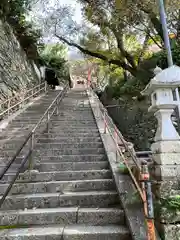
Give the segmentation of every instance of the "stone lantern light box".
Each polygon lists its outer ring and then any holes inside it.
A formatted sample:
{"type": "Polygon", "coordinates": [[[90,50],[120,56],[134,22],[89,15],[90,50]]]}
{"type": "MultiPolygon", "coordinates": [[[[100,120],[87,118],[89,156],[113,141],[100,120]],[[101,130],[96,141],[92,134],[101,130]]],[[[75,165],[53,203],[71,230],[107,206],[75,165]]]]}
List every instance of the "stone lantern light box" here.
{"type": "Polygon", "coordinates": [[[176,88],[180,86],[180,67],[176,66],[172,66],[164,70],[158,70],[158,72],[156,76],[155,76],[141,93],[144,95],[151,95],[151,105],[149,109],[149,111],[153,112],[163,108],[167,109],[168,104],[170,108],[174,108],[176,105],[174,101],[175,100],[173,97],[173,92],[176,88]]]}
{"type": "Polygon", "coordinates": [[[174,111],[174,109],[179,103],[173,97],[173,92],[176,88],[180,86],[180,67],[174,65],[174,66],[168,68],[164,70],[158,69],[158,73],[156,68],[155,70],[157,74],[156,75],[141,93],[144,95],[148,95],[151,96],[151,105],[148,110],[149,112],[153,112],[156,114],[154,114],[158,121],[158,126],[154,140],[157,141],[170,141],[179,140],[180,138],[174,127],[172,123],[171,116],[174,111]]]}

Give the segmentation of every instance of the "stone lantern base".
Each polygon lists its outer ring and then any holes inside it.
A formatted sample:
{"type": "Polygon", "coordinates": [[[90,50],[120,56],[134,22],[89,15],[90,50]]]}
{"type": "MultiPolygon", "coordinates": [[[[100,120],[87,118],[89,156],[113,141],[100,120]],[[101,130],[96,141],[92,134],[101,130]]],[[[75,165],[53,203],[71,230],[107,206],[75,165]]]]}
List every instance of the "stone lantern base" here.
{"type": "Polygon", "coordinates": [[[152,156],[154,161],[154,165],[151,169],[151,175],[154,181],[152,187],[155,198],[155,213],[157,226],[160,232],[164,233],[164,239],[167,240],[171,239],[172,240],[180,240],[180,209],[173,209],[173,203],[171,199],[173,198],[180,203],[180,191],[180,143],[179,139],[174,141],[159,141],[152,144],[151,148],[153,153],[152,156]]]}

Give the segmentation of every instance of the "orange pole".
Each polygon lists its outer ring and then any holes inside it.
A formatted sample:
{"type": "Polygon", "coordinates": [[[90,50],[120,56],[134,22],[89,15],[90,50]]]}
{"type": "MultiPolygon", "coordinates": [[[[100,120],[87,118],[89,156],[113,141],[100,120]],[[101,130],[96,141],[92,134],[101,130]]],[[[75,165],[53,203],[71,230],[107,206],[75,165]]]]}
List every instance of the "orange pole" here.
{"type": "Polygon", "coordinates": [[[147,229],[148,240],[156,240],[155,230],[154,221],[154,215],[153,208],[152,195],[150,179],[150,177],[148,169],[147,163],[142,163],[141,176],[142,185],[142,189],[144,197],[144,212],[146,217],[147,229]]]}

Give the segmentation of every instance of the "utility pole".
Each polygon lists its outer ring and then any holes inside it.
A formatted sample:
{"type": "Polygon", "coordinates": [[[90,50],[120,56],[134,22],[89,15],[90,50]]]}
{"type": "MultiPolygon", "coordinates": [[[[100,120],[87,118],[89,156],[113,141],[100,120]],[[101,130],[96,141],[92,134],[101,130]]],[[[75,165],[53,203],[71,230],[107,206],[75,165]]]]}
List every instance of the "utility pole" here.
{"type": "MultiPolygon", "coordinates": [[[[171,47],[169,37],[167,25],[167,20],[164,3],[164,0],[158,0],[159,6],[160,19],[161,21],[163,32],[164,39],[164,43],[167,55],[168,64],[169,68],[171,66],[173,66],[173,61],[171,47]]],[[[179,95],[178,88],[175,89],[176,95],[176,101],[178,102],[177,107],[178,105],[178,110],[179,120],[180,118],[180,100],[179,95]]]]}
{"type": "Polygon", "coordinates": [[[163,31],[164,39],[165,48],[167,52],[167,56],[168,64],[169,67],[173,65],[172,53],[170,43],[168,31],[167,24],[165,9],[164,4],[164,0],[158,0],[159,2],[159,6],[160,18],[162,26],[163,31]]]}

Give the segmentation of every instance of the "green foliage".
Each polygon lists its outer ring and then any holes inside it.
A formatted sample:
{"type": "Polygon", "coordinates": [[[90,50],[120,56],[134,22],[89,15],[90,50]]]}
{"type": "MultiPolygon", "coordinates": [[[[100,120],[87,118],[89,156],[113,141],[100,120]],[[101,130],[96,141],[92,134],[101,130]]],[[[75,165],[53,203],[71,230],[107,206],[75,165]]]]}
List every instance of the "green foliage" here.
{"type": "Polygon", "coordinates": [[[30,9],[31,9],[31,4],[35,1],[33,0],[8,0],[10,1],[5,0],[1,0],[0,5],[0,18],[6,20],[12,27],[14,31],[14,33],[19,41],[21,46],[25,51],[30,59],[36,60],[38,57],[38,53],[37,48],[38,42],[41,36],[41,35],[40,31],[36,29],[28,22],[26,20],[25,16],[30,9]]]}
{"type": "MultiPolygon", "coordinates": [[[[157,62],[160,68],[161,67],[163,69],[164,69],[168,67],[167,59],[167,55],[166,51],[162,51],[158,52],[156,55],[155,53],[153,57],[157,58],[157,62]]],[[[180,66],[180,45],[174,45],[176,46],[172,49],[172,53],[174,64],[176,64],[178,66],[180,66]]]]}
{"type": "Polygon", "coordinates": [[[128,174],[129,172],[129,171],[125,164],[121,163],[119,163],[118,169],[121,174],[128,174]]]}
{"type": "Polygon", "coordinates": [[[161,199],[161,206],[167,209],[168,210],[173,212],[174,211],[180,211],[180,195],[177,195],[173,196],[169,196],[169,197],[165,199],[161,199]]]}
{"type": "Polygon", "coordinates": [[[65,59],[67,55],[67,48],[62,44],[56,43],[58,44],[49,44],[44,46],[44,48],[42,48],[40,54],[41,58],[46,65],[55,70],[59,78],[68,79],[69,79],[69,67],[67,62],[65,59]]]}

